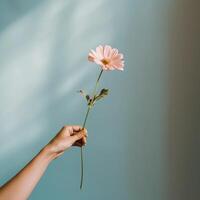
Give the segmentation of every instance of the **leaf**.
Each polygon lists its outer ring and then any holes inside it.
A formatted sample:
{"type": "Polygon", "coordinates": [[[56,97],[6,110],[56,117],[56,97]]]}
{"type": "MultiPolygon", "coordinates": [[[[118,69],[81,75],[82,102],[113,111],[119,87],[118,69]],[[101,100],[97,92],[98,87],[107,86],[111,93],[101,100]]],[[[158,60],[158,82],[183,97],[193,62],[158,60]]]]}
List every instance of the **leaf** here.
{"type": "Polygon", "coordinates": [[[90,97],[91,96],[87,95],[85,97],[88,103],[89,100],[90,102],[90,97]]]}
{"type": "Polygon", "coordinates": [[[108,95],[109,89],[105,88],[103,88],[98,95],[95,96],[94,101],[97,101],[103,98],[108,95]]]}
{"type": "Polygon", "coordinates": [[[85,91],[81,90],[78,90],[80,91],[76,91],[78,92],[84,97],[86,98],[86,94],[85,91]]]}
{"type": "Polygon", "coordinates": [[[78,92],[86,99],[87,103],[89,103],[91,99],[89,95],[84,92],[83,90],[79,90],[78,92]]]}

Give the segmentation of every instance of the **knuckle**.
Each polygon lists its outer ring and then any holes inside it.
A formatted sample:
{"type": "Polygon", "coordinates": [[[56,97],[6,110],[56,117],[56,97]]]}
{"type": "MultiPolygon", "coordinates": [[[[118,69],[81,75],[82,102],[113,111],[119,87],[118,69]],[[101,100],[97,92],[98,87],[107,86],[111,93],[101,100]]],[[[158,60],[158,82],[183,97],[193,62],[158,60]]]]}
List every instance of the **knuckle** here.
{"type": "Polygon", "coordinates": [[[64,130],[68,129],[68,127],[69,126],[65,125],[63,127],[64,130]]]}

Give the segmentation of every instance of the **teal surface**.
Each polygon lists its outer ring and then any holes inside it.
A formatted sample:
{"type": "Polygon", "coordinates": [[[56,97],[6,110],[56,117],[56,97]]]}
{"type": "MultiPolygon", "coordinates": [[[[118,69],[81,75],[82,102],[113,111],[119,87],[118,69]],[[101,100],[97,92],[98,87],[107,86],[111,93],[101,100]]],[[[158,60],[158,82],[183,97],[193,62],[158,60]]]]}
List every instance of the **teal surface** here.
{"type": "Polygon", "coordinates": [[[199,158],[200,142],[200,95],[199,91],[200,79],[200,26],[199,22],[200,14],[200,1],[190,0],[87,0],[14,0],[0,0],[0,184],[2,184],[16,173],[49,141],[64,124],[82,124],[86,110],[85,102],[76,91],[80,89],[91,91],[99,71],[99,67],[87,61],[88,51],[100,44],[109,44],[120,49],[125,55],[125,72],[104,72],[99,87],[108,87],[111,91],[109,96],[97,104],[89,117],[87,126],[89,136],[87,146],[84,151],[85,161],[85,175],[83,191],[79,191],[80,169],[80,150],[76,148],[70,150],[51,164],[29,199],[34,200],[80,200],[112,200],[193,200],[200,199],[200,162],[199,158]]]}

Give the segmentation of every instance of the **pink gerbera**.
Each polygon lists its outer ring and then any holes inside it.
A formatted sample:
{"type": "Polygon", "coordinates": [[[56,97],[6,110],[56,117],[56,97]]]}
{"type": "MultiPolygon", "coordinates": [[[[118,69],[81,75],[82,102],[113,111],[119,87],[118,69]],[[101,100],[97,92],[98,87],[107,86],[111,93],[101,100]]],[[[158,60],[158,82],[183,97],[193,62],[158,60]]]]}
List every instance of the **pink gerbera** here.
{"type": "Polygon", "coordinates": [[[123,54],[122,54],[117,51],[119,50],[108,45],[102,46],[103,45],[99,45],[96,49],[96,51],[92,50],[90,52],[88,56],[88,60],[92,62],[94,62],[102,67],[103,70],[112,70],[116,69],[119,70],[123,70],[124,65],[123,54]]]}

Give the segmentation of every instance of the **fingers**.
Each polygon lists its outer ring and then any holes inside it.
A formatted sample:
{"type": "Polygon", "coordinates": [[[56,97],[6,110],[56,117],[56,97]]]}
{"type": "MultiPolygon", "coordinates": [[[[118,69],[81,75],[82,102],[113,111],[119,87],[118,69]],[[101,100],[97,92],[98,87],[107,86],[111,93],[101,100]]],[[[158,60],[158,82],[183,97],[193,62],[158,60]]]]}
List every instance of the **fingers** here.
{"type": "Polygon", "coordinates": [[[76,141],[73,145],[74,146],[80,147],[84,145],[82,142],[80,142],[76,141]]]}
{"type": "Polygon", "coordinates": [[[71,125],[69,126],[64,126],[62,130],[65,130],[61,133],[65,136],[71,136],[69,137],[70,143],[74,146],[78,146],[80,147],[85,145],[87,141],[87,130],[84,128],[83,130],[82,126],[76,125],[71,125]]]}
{"type": "Polygon", "coordinates": [[[73,125],[72,127],[73,131],[78,131],[82,130],[82,127],[78,125],[73,125]]]}
{"type": "Polygon", "coordinates": [[[69,133],[69,135],[73,134],[73,130],[72,126],[65,125],[65,127],[64,125],[60,132],[64,135],[68,135],[69,133]]]}
{"type": "Polygon", "coordinates": [[[81,140],[82,145],[86,143],[87,131],[85,128],[84,129],[76,133],[73,133],[75,134],[71,136],[72,143],[79,142],[79,144],[81,140]]]}
{"type": "Polygon", "coordinates": [[[61,133],[63,135],[67,136],[70,135],[74,135],[76,131],[77,132],[83,129],[82,128],[82,127],[78,125],[67,125],[63,126],[63,128],[58,132],[61,133]]]}
{"type": "Polygon", "coordinates": [[[85,137],[81,138],[83,139],[78,140],[72,144],[74,145],[72,146],[79,146],[77,147],[85,146],[87,142],[87,138],[85,137]]]}

